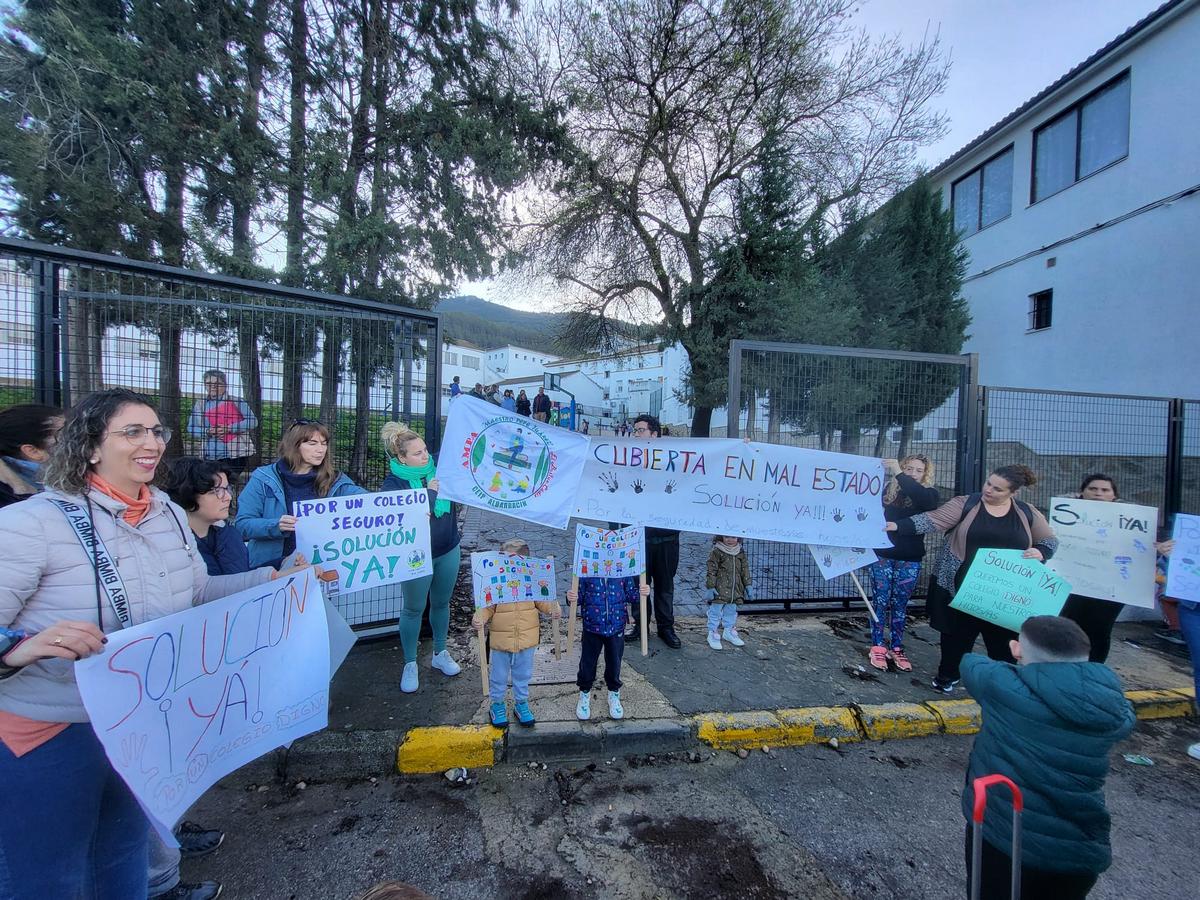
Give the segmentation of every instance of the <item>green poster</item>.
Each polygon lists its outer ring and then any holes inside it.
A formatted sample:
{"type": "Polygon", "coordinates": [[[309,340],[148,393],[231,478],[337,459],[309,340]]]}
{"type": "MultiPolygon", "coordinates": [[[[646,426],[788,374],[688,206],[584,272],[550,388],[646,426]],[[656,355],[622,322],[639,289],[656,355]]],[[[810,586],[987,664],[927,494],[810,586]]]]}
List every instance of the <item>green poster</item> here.
{"type": "Polygon", "coordinates": [[[1016,632],[1027,618],[1038,615],[1059,615],[1072,587],[1060,576],[1035,559],[1024,559],[1021,550],[983,548],[979,550],[950,607],[1016,632]]]}

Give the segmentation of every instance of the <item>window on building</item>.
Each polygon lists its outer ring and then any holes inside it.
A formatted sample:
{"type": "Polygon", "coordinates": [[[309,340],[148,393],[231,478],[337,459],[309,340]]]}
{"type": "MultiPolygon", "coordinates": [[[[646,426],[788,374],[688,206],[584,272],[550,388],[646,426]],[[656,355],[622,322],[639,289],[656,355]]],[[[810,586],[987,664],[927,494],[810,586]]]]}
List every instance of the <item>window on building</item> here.
{"type": "Polygon", "coordinates": [[[468,356],[464,354],[461,359],[461,365],[465,368],[478,370],[480,367],[480,360],[478,357],[468,356]]]}
{"type": "Polygon", "coordinates": [[[965,237],[974,234],[982,228],[1008,217],[1011,213],[1013,165],[1013,149],[1011,145],[998,154],[952,184],[952,204],[956,229],[965,237]]]}
{"type": "Polygon", "coordinates": [[[453,365],[457,366],[459,363],[459,354],[452,352],[446,352],[444,355],[444,362],[448,365],[453,365]]]}
{"type": "Polygon", "coordinates": [[[957,436],[957,428],[951,427],[940,427],[937,431],[937,440],[942,441],[956,440],[957,436]]]}
{"type": "Polygon", "coordinates": [[[1130,78],[1127,70],[1034,132],[1034,154],[1031,202],[1036,202],[1062,190],[1128,155],[1129,128],[1130,78]]]}
{"type": "Polygon", "coordinates": [[[1052,310],[1053,290],[1044,290],[1029,296],[1029,331],[1037,331],[1047,329],[1052,325],[1052,310]]]}

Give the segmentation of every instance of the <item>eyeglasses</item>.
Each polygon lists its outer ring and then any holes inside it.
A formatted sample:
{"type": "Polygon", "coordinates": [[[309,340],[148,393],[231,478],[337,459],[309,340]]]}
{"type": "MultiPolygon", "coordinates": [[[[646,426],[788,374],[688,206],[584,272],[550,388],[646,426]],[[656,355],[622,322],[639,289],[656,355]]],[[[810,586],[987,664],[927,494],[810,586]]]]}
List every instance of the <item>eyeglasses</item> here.
{"type": "Polygon", "coordinates": [[[651,430],[645,426],[636,426],[633,430],[633,434],[650,434],[651,430]]]}
{"type": "Polygon", "coordinates": [[[300,426],[319,426],[323,427],[322,423],[318,420],[313,419],[299,418],[294,421],[289,427],[289,429],[300,426]]]}
{"type": "Polygon", "coordinates": [[[223,486],[217,486],[204,493],[216,495],[218,497],[232,497],[234,492],[232,487],[227,485],[223,486]]]}
{"type": "Polygon", "coordinates": [[[112,435],[121,435],[132,443],[137,443],[143,440],[147,433],[151,433],[157,442],[168,443],[173,433],[171,429],[160,425],[149,427],[134,424],[108,433],[112,435]]]}

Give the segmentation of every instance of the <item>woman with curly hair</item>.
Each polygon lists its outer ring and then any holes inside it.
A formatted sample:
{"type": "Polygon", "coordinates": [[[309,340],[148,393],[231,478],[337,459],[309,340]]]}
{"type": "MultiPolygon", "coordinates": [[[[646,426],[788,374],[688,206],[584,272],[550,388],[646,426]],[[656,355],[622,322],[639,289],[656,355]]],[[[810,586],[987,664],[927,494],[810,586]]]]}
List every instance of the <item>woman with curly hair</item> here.
{"type": "Polygon", "coordinates": [[[0,511],[0,666],[0,845],[0,883],[14,900],[86,896],[116,900],[147,897],[147,819],[126,784],[114,770],[90,724],[75,681],[74,661],[104,651],[105,634],[264,583],[275,574],[266,567],[238,575],[211,577],[188,529],[186,514],[151,485],[171,435],[146,397],[121,388],[88,395],[72,410],[46,465],[44,492],[0,511]]]}

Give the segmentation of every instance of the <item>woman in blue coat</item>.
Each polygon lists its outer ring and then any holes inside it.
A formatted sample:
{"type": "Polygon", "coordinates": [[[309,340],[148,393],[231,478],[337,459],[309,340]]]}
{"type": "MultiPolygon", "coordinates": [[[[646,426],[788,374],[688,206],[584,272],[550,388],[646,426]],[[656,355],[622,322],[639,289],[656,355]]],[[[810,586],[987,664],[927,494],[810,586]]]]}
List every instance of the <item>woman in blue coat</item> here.
{"type": "Polygon", "coordinates": [[[333,468],[329,429],[320,423],[308,420],[298,420],[284,432],[279,445],[279,460],[254,470],[239,498],[235,527],[248,542],[251,568],[266,565],[277,566],[296,550],[295,531],[296,517],[293,513],[295,502],[367,493],[348,477],[333,468]]]}

